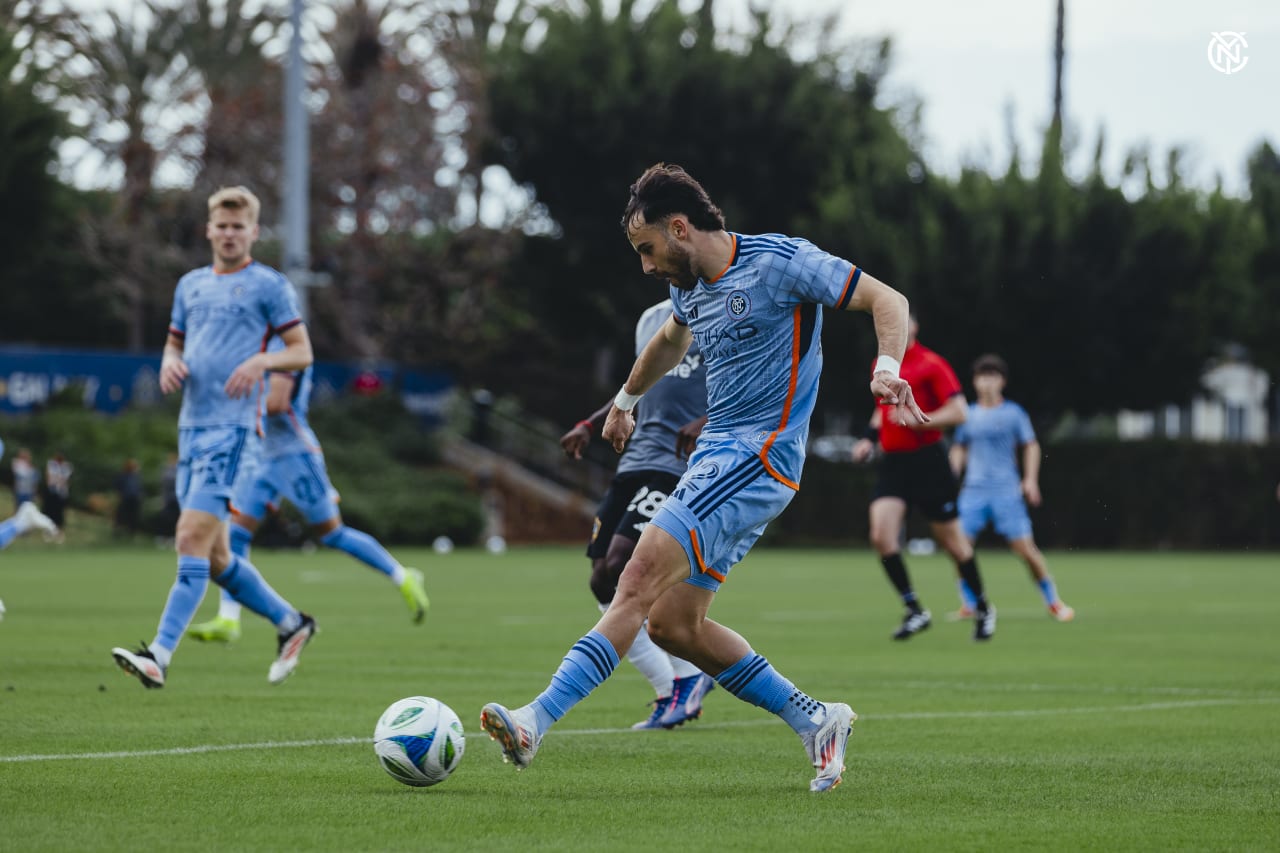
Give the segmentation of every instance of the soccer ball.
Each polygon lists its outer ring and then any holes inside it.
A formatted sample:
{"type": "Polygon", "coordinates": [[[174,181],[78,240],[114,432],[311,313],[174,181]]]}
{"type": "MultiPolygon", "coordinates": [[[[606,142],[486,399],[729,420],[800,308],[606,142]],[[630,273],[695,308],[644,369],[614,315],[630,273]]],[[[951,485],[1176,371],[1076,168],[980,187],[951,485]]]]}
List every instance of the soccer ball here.
{"type": "Polygon", "coordinates": [[[399,782],[416,787],[432,786],[445,780],[458,767],[465,748],[465,738],[462,725],[456,713],[442,702],[430,697],[415,696],[402,699],[392,704],[384,711],[375,728],[374,749],[384,770],[399,782]]]}

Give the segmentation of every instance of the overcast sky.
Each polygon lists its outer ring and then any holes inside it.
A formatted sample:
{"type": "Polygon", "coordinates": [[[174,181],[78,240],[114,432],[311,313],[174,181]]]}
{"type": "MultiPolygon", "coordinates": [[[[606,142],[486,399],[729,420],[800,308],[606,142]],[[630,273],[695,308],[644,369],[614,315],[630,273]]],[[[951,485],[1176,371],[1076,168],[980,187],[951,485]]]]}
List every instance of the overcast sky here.
{"type": "MultiPolygon", "coordinates": [[[[1265,0],[1066,0],[1066,118],[1080,145],[1071,162],[1077,172],[1088,168],[1099,130],[1105,127],[1108,170],[1115,176],[1127,149],[1146,142],[1162,164],[1169,147],[1186,147],[1192,180],[1207,187],[1220,172],[1229,191],[1243,192],[1246,156],[1263,137],[1280,149],[1280,2],[1265,0]],[[1214,69],[1208,59],[1212,32],[1243,32],[1247,65],[1229,76],[1214,69]]],[[[856,38],[890,35],[897,49],[889,91],[914,90],[923,100],[927,161],[933,169],[952,172],[965,160],[980,159],[1001,168],[1008,162],[1005,113],[1011,103],[1024,158],[1035,160],[1051,107],[1055,0],[780,0],[773,6],[789,16],[817,16],[841,9],[841,34],[856,38]]],[[[748,0],[717,0],[726,21],[744,21],[748,0]]]]}

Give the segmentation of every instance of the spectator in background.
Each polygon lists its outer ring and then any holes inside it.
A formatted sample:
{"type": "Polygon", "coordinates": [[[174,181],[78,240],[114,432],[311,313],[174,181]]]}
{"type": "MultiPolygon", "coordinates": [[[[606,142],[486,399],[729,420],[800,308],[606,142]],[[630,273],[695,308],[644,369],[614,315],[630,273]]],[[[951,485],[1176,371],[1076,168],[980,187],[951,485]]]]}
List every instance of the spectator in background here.
{"type": "Polygon", "coordinates": [[[161,516],[161,533],[167,537],[175,528],[180,512],[180,506],[177,494],[178,464],[178,454],[170,452],[167,458],[161,481],[161,491],[163,500],[161,516]]]}
{"type": "Polygon", "coordinates": [[[45,480],[45,495],[44,512],[61,530],[65,525],[65,512],[69,496],[69,481],[75,468],[60,450],[46,463],[45,480]]]}
{"type": "Polygon", "coordinates": [[[115,479],[115,486],[118,496],[114,525],[114,534],[132,535],[138,532],[140,525],[143,485],[137,459],[130,458],[126,460],[120,472],[115,479]]]}
{"type": "Polygon", "coordinates": [[[23,503],[34,502],[40,481],[40,475],[38,470],[33,464],[30,450],[26,448],[20,448],[11,464],[14,482],[15,512],[23,503]]]}

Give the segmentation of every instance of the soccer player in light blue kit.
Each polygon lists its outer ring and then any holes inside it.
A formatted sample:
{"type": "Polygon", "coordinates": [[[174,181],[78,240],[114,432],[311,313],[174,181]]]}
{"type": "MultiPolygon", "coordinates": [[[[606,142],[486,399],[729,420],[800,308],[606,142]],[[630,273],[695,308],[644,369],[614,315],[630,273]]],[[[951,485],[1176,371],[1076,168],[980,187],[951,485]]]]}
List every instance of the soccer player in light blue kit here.
{"type": "Polygon", "coordinates": [[[677,488],[646,527],[620,579],[613,603],[594,628],[572,647],[543,693],[519,709],[489,702],[481,711],[481,727],[500,743],[504,757],[520,770],[531,763],[547,730],[610,675],[648,617],[648,635],[662,648],[692,663],[737,697],[778,715],[796,731],[816,772],[810,791],[828,791],[840,783],[848,737],[856,716],[846,703],[817,701],[798,689],[732,630],[705,617],[718,587],[798,490],[809,424],[821,373],[821,306],[872,313],[880,353],[869,388],[875,396],[893,403],[891,418],[927,420],[897,372],[907,341],[908,303],[902,295],[845,260],[827,254],[805,240],[778,235],[746,236],[725,231],[723,215],[700,185],[679,166],[652,166],[635,183],[621,223],[647,274],[669,281],[674,313],[638,358],[607,419],[602,436],[621,451],[635,424],[631,411],[644,393],[680,361],[693,339],[699,344],[707,372],[708,422],[677,488]]]}
{"type": "Polygon", "coordinates": [[[118,646],[111,651],[118,665],[148,688],[163,688],[170,659],[202,599],[210,577],[278,628],[278,655],[269,668],[268,681],[279,684],[295,669],[300,653],[316,631],[315,619],[297,610],[268,585],[251,563],[231,553],[225,524],[238,481],[256,461],[259,411],[258,399],[267,371],[302,370],[312,362],[312,350],[292,286],[279,272],[253,261],[249,252],[258,235],[259,199],[243,187],[222,188],[209,198],[206,234],[213,249],[213,264],[186,273],[177,285],[159,380],[165,394],[184,388],[179,424],[179,468],[177,489],[181,510],[176,526],[177,578],[169,594],[154,640],[133,651],[118,646]],[[278,352],[265,352],[267,340],[278,333],[286,346],[278,352]]]}
{"type": "MultiPolygon", "coordinates": [[[[614,597],[620,576],[643,531],[676,486],[707,417],[706,372],[695,342],[677,365],[666,373],[649,391],[611,483],[596,512],[587,553],[592,562],[590,587],[604,613],[614,597]]],[[[636,729],[670,729],[701,716],[703,696],[714,687],[714,680],[690,663],[659,649],[642,627],[625,656],[649,681],[657,693],[650,716],[632,726],[636,729]]],[[[580,458],[598,424],[603,425],[613,404],[611,400],[559,440],[569,458],[580,458]]],[[[635,352],[637,357],[674,312],[669,298],[645,310],[635,328],[635,352]]]]}
{"type": "MultiPolygon", "coordinates": [[[[16,538],[33,529],[41,529],[47,538],[58,535],[59,529],[55,522],[40,511],[32,501],[22,501],[14,515],[0,523],[0,550],[7,548],[16,538]]],[[[4,604],[0,600],[0,618],[2,620],[6,611],[4,604]]],[[[4,443],[0,440],[0,458],[4,457],[4,443]]]]}
{"type": "MultiPolygon", "coordinates": [[[[322,544],[348,554],[386,576],[400,590],[415,623],[422,623],[429,604],[422,572],[402,566],[374,537],[344,525],[338,505],[339,494],[329,480],[321,447],[307,420],[312,384],[312,367],[299,371],[269,373],[263,446],[257,477],[245,478],[238,486],[229,527],[231,552],[248,560],[252,538],[269,511],[276,508],[281,498],[287,498],[305,517],[322,544]]],[[[214,620],[190,626],[186,635],[202,641],[231,642],[239,638],[241,605],[225,587],[221,592],[218,616],[214,620]]],[[[285,345],[278,336],[268,344],[268,353],[282,350],[285,345]]]]}
{"type": "MultiPolygon", "coordinates": [[[[1053,618],[1065,622],[1074,619],[1075,611],[1060,599],[1043,554],[1036,545],[1026,505],[1039,506],[1041,499],[1039,480],[1041,450],[1029,417],[1022,407],[1002,396],[1009,372],[1005,361],[995,354],[978,357],[973,366],[973,382],[978,401],[969,406],[967,420],[957,428],[949,454],[952,467],[958,477],[964,475],[958,502],[960,524],[967,538],[973,543],[989,523],[1027,566],[1053,618]],[[1019,456],[1023,467],[1019,473],[1019,456]]],[[[958,616],[968,616],[974,608],[974,598],[962,579],[959,587],[963,606],[958,616]]]]}

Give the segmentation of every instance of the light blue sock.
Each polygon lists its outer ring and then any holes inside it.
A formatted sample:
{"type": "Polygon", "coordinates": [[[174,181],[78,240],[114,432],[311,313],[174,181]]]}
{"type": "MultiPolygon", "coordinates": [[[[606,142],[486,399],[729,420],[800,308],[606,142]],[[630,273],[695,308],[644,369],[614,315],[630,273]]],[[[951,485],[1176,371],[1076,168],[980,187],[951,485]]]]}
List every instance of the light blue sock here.
{"type": "Polygon", "coordinates": [[[611,643],[604,635],[592,630],[573,646],[556,671],[548,688],[531,703],[536,713],[539,733],[546,732],[554,722],[562,718],[569,710],[609,677],[619,663],[619,657],[611,643]]]}
{"type": "Polygon", "coordinates": [[[1036,582],[1047,605],[1052,605],[1058,601],[1058,596],[1055,584],[1052,577],[1046,576],[1045,578],[1036,580],[1036,582]]]}
{"type": "Polygon", "coordinates": [[[199,607],[208,585],[210,566],[209,559],[179,555],[176,579],[171,589],[152,645],[161,647],[166,653],[172,653],[176,649],[183,634],[199,607]]]}
{"type": "Polygon", "coordinates": [[[962,601],[965,606],[971,609],[977,609],[977,600],[970,589],[968,585],[963,579],[959,579],[958,582],[959,593],[962,601]]]}
{"type": "Polygon", "coordinates": [[[778,715],[798,733],[812,730],[816,727],[811,718],[816,711],[823,707],[821,703],[799,690],[787,679],[771,666],[765,658],[750,651],[746,656],[716,676],[715,680],[728,691],[740,699],[778,715]]]}
{"type": "Polygon", "coordinates": [[[344,552],[384,574],[397,583],[403,581],[403,572],[400,565],[378,541],[364,532],[342,525],[325,535],[321,540],[322,545],[344,552]]]}
{"type": "Polygon", "coordinates": [[[17,519],[12,517],[0,523],[0,549],[7,547],[13,540],[23,532],[19,527],[17,519]]]}
{"type": "Polygon", "coordinates": [[[248,561],[250,557],[250,545],[254,535],[250,530],[234,522],[228,523],[230,546],[232,553],[248,561]]]}
{"type": "Polygon", "coordinates": [[[299,612],[272,588],[253,565],[239,556],[233,555],[229,564],[214,581],[221,586],[237,601],[270,621],[284,634],[294,630],[302,623],[299,612]]]}

